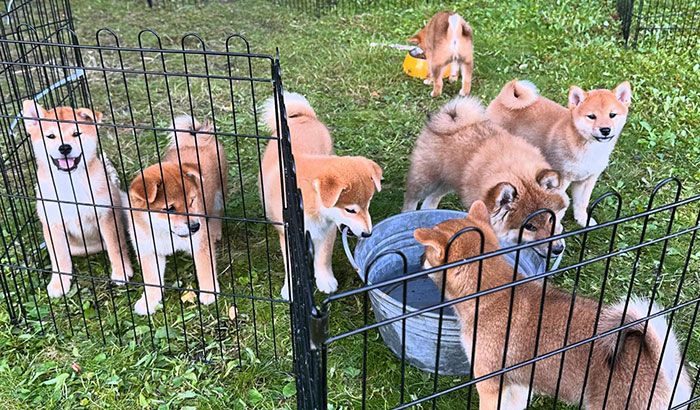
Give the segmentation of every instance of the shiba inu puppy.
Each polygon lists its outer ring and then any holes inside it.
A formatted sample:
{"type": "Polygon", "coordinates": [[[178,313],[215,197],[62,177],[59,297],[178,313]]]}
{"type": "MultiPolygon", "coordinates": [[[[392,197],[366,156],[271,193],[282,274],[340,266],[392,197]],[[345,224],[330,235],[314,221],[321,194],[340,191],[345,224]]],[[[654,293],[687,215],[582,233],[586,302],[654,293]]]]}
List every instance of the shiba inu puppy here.
{"type": "MultiPolygon", "coordinates": [[[[522,241],[527,242],[550,237],[553,231],[558,234],[562,231],[561,220],[568,206],[568,198],[560,186],[559,172],[553,171],[538,149],[521,138],[513,136],[486,118],[483,105],[475,98],[455,98],[430,118],[417,140],[412,154],[404,202],[403,211],[415,210],[421,200],[423,209],[436,209],[443,196],[453,191],[458,194],[466,209],[476,200],[484,200],[491,212],[491,220],[500,239],[509,244],[517,244],[523,223],[522,241]],[[548,214],[540,214],[527,221],[529,215],[542,208],[554,211],[556,221],[548,214]]],[[[552,251],[556,256],[564,250],[563,240],[552,243],[552,251]]],[[[534,249],[542,258],[547,256],[549,244],[545,243],[534,249]]]]}
{"type": "Polygon", "coordinates": [[[42,224],[44,237],[51,262],[52,276],[47,288],[48,296],[59,297],[69,292],[73,272],[71,256],[81,256],[106,250],[112,267],[111,279],[118,284],[123,285],[133,274],[128,252],[124,210],[111,208],[124,206],[121,197],[126,195],[121,191],[117,174],[111,163],[97,151],[98,143],[97,124],[101,122],[102,114],[86,108],[58,107],[47,111],[33,100],[25,100],[23,104],[23,114],[26,131],[30,135],[37,166],[37,212],[42,224]]]}
{"type": "MultiPolygon", "coordinates": [[[[569,91],[568,109],[539,95],[535,86],[531,82],[514,80],[508,83],[487,109],[488,117],[511,133],[522,137],[541,149],[546,158],[563,177],[562,186],[565,190],[571,183],[571,192],[575,220],[582,226],[586,226],[588,218],[587,210],[592,192],[598,178],[608,165],[610,156],[626,121],[632,95],[630,83],[625,81],[612,90],[599,89],[586,92],[577,86],[572,86],[569,91]]],[[[590,223],[594,225],[595,221],[591,218],[590,223]]]]}
{"type": "MultiPolygon", "coordinates": [[[[500,377],[496,376],[476,384],[481,409],[497,409],[500,395],[502,409],[526,409],[529,385],[538,394],[553,396],[568,403],[577,404],[582,400],[586,409],[665,409],[685,403],[691,396],[690,380],[681,360],[681,352],[674,334],[663,317],[659,316],[596,340],[566,351],[562,364],[562,355],[558,354],[536,362],[533,381],[531,366],[525,366],[503,374],[503,392],[500,391],[500,377]],[[609,378],[611,378],[610,393],[603,408],[609,378]],[[633,390],[627,407],[628,393],[632,385],[633,390]],[[592,347],[590,366],[586,367],[592,347]]],[[[454,305],[462,330],[461,339],[464,350],[474,367],[473,378],[480,378],[502,369],[505,351],[505,366],[510,367],[565,347],[573,344],[646,317],[650,307],[653,315],[661,310],[646,299],[632,299],[624,314],[625,302],[602,306],[597,322],[598,302],[581,296],[573,299],[571,295],[550,287],[543,296],[542,281],[532,281],[479,297],[478,312],[475,298],[454,305]],[[542,302],[543,306],[540,326],[540,306],[542,302]],[[569,313],[572,302],[574,306],[571,317],[569,313]],[[537,340],[538,327],[542,329],[537,340]],[[479,313],[475,329],[475,316],[479,313]]],[[[491,218],[484,202],[476,201],[470,209],[467,218],[447,221],[432,228],[421,228],[414,232],[415,239],[425,246],[424,269],[479,255],[481,240],[477,232],[467,232],[453,239],[446,256],[448,242],[461,228],[476,227],[484,234],[484,253],[499,249],[497,237],[490,224],[491,218]]],[[[440,290],[445,282],[445,296],[450,300],[467,296],[477,292],[495,288],[513,282],[513,268],[501,257],[482,260],[481,273],[478,261],[430,275],[440,290]]]]}
{"type": "Polygon", "coordinates": [[[146,168],[132,181],[129,192],[132,207],[140,209],[132,211],[133,222],[130,226],[141,265],[145,287],[142,297],[136,302],[134,312],[144,315],[154,313],[163,296],[163,278],[167,256],[180,250],[193,255],[199,289],[199,301],[206,305],[215,302],[215,293],[219,291],[216,266],[216,242],[222,235],[222,218],[224,214],[223,191],[226,187],[228,167],[223,146],[215,137],[212,124],[201,125],[190,116],[184,115],[174,119],[172,140],[161,163],[146,168]]]}
{"type": "MultiPolygon", "coordinates": [[[[336,228],[347,226],[354,235],[365,237],[371,235],[372,225],[369,207],[375,191],[381,191],[382,169],[374,162],[363,157],[333,156],[332,140],[328,129],[319,120],[310,104],[302,95],[294,93],[283,93],[297,175],[297,183],[303,197],[305,227],[310,234],[314,247],[314,266],[317,288],[324,293],[331,293],[337,290],[338,283],[332,272],[332,253],[336,235],[336,228]]],[[[273,221],[283,221],[278,141],[271,140],[266,148],[262,163],[261,193],[266,207],[267,217],[273,221]]],[[[275,102],[271,99],[265,103],[264,115],[267,126],[274,132],[277,128],[275,102]]],[[[287,269],[285,232],[283,226],[275,226],[278,230],[284,262],[287,269]]],[[[287,271],[281,297],[290,300],[289,276],[287,271]]]]}
{"type": "Polygon", "coordinates": [[[462,85],[459,95],[464,96],[469,95],[471,88],[473,65],[473,32],[471,27],[459,14],[447,12],[439,12],[433,16],[426,26],[414,36],[408,39],[409,42],[416,44],[424,51],[429,67],[428,79],[424,80],[426,84],[433,83],[432,98],[441,95],[443,84],[443,74],[446,70],[450,70],[449,82],[457,81],[458,75],[458,69],[461,73],[462,79],[462,85]]]}

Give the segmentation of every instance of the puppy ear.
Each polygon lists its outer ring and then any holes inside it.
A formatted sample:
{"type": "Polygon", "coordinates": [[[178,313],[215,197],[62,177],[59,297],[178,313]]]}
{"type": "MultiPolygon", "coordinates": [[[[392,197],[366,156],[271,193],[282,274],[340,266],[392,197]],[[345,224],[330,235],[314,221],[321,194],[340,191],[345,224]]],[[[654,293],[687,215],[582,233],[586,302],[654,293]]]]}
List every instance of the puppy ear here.
{"type": "Polygon", "coordinates": [[[547,190],[551,190],[556,189],[560,187],[561,181],[560,175],[557,171],[549,169],[544,169],[539,171],[536,177],[537,183],[543,188],[547,190]]]}
{"type": "Polygon", "coordinates": [[[494,206],[499,208],[502,207],[510,207],[511,205],[516,199],[518,195],[516,188],[512,184],[505,182],[501,182],[491,189],[489,197],[494,197],[494,206]]]}
{"type": "Polygon", "coordinates": [[[103,116],[102,112],[93,111],[87,108],[80,108],[76,110],[78,120],[88,122],[93,122],[97,124],[101,123],[103,116]]]}
{"type": "Polygon", "coordinates": [[[444,253],[446,245],[448,239],[444,232],[443,232],[437,227],[433,228],[419,228],[414,231],[414,237],[416,241],[428,248],[432,248],[436,253],[439,260],[444,260],[444,253]]]}
{"type": "Polygon", "coordinates": [[[380,166],[373,161],[369,160],[368,161],[370,166],[371,172],[371,178],[375,186],[377,192],[381,192],[381,184],[383,172],[380,166]]]}
{"type": "Polygon", "coordinates": [[[144,175],[139,175],[132,183],[129,192],[132,202],[138,201],[142,201],[150,204],[154,202],[157,197],[162,182],[160,178],[150,178],[144,175]]]}
{"type": "Polygon", "coordinates": [[[490,223],[490,215],[488,210],[484,202],[480,200],[476,200],[470,207],[468,212],[468,216],[478,221],[490,223]]]}
{"type": "Polygon", "coordinates": [[[630,83],[628,81],[624,81],[615,88],[614,92],[617,98],[623,105],[628,106],[631,104],[632,92],[630,83]]]}
{"type": "Polygon", "coordinates": [[[585,100],[586,96],[586,92],[578,86],[571,86],[569,92],[568,100],[569,99],[568,105],[570,109],[578,106],[585,100]]]}
{"type": "Polygon", "coordinates": [[[329,208],[333,207],[337,203],[340,196],[345,187],[337,177],[333,175],[327,175],[320,178],[314,179],[312,183],[313,187],[321,201],[324,207],[329,208]]]}
{"type": "Polygon", "coordinates": [[[23,100],[22,116],[26,118],[24,120],[25,128],[28,132],[35,127],[39,126],[39,119],[46,118],[46,113],[42,106],[33,100],[23,100]]]}
{"type": "Polygon", "coordinates": [[[420,43],[420,33],[408,38],[407,41],[408,42],[412,44],[419,45],[420,43]]]}

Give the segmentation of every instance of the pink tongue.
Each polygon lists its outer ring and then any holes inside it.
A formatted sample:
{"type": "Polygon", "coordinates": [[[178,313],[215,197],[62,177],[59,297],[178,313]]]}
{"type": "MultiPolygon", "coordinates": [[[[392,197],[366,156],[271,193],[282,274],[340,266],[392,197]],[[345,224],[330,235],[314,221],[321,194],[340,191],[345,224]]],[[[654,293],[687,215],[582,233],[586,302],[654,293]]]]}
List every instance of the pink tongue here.
{"type": "Polygon", "coordinates": [[[75,158],[59,158],[58,161],[59,167],[65,169],[69,169],[73,166],[75,162],[75,158]]]}

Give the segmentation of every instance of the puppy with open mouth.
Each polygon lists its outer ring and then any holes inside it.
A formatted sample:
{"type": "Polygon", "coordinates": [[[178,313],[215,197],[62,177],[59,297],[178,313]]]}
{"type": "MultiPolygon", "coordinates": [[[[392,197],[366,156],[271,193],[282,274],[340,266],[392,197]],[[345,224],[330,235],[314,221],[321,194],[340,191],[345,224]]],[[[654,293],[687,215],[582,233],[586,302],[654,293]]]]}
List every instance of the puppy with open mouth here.
{"type": "Polygon", "coordinates": [[[37,166],[37,211],[42,227],[52,267],[52,276],[46,292],[52,297],[60,297],[69,291],[73,275],[72,256],[82,256],[106,250],[112,267],[111,279],[117,284],[124,284],[133,274],[128,252],[124,210],[117,209],[125,205],[117,174],[111,163],[97,151],[98,142],[97,124],[101,122],[102,114],[86,108],[57,107],[48,111],[33,100],[25,100],[22,113],[26,130],[30,136],[37,166]]]}
{"type": "Polygon", "coordinates": [[[199,289],[199,301],[205,305],[213,303],[219,290],[216,266],[216,241],[221,240],[224,209],[223,194],[227,179],[228,167],[223,146],[215,137],[213,126],[207,123],[202,125],[190,116],[184,115],[175,118],[171,142],[161,163],[150,166],[138,174],[131,184],[129,194],[131,201],[133,222],[130,226],[143,273],[144,293],[134,306],[135,313],[145,315],[154,313],[163,298],[163,281],[166,264],[166,257],[178,251],[182,251],[193,255],[199,289]]]}

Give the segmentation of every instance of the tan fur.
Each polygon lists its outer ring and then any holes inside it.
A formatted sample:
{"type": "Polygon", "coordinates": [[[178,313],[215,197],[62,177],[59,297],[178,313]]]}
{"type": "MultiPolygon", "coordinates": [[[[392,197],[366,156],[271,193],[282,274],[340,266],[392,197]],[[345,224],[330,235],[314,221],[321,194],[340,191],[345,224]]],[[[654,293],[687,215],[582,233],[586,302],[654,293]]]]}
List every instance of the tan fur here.
{"type": "MultiPolygon", "coordinates": [[[[331,265],[333,245],[336,237],[336,226],[347,225],[355,235],[370,235],[372,228],[371,217],[369,213],[370,202],[375,192],[381,190],[382,170],[375,162],[362,157],[346,157],[333,155],[332,140],[327,128],[317,118],[315,113],[305,98],[298,94],[285,93],[285,102],[297,175],[297,184],[302,194],[304,209],[305,227],[309,232],[314,245],[314,266],[317,286],[322,292],[331,293],[337,289],[337,281],[333,275],[331,265]],[[352,209],[356,213],[349,213],[347,209],[352,209]]],[[[261,189],[268,219],[275,221],[283,221],[278,145],[277,140],[271,140],[266,148],[263,159],[261,189]]],[[[270,99],[266,108],[266,121],[270,130],[276,130],[276,116],[270,99]]],[[[285,233],[283,227],[276,225],[285,262],[287,269],[285,233]]],[[[288,275],[285,275],[285,284],[282,290],[282,297],[290,299],[288,275]]]]}
{"type": "Polygon", "coordinates": [[[90,254],[106,250],[112,266],[112,280],[122,286],[133,274],[128,252],[124,211],[112,208],[123,206],[120,187],[116,172],[109,161],[98,153],[98,138],[96,124],[101,122],[102,114],[86,108],[59,107],[46,111],[31,99],[23,102],[23,113],[26,130],[30,135],[37,163],[37,212],[41,222],[53,273],[46,292],[54,298],[63,295],[70,290],[73,271],[71,256],[90,254]],[[70,156],[75,167],[71,172],[59,169],[56,161],[67,161],[70,156]],[[72,150],[66,156],[59,152],[59,147],[71,146],[72,150]]]}
{"type": "MultiPolygon", "coordinates": [[[[443,196],[455,190],[466,209],[476,200],[484,200],[491,211],[491,217],[500,238],[509,243],[517,243],[521,227],[531,213],[543,208],[552,210],[556,216],[555,234],[562,231],[560,220],[569,204],[566,194],[558,188],[558,174],[553,171],[538,149],[523,140],[508,133],[486,118],[483,107],[476,98],[458,98],[449,103],[429,119],[418,139],[412,153],[403,210],[408,211],[416,209],[418,202],[423,201],[422,209],[436,208],[443,196]]],[[[549,215],[542,214],[529,221],[535,231],[523,229],[523,242],[551,237],[552,225],[549,215]]],[[[541,256],[546,256],[549,244],[545,243],[536,249],[541,256]]],[[[552,247],[555,253],[561,252],[564,244],[558,240],[552,247]]]]}
{"type": "MultiPolygon", "coordinates": [[[[545,293],[537,352],[535,348],[543,292],[541,281],[533,281],[480,297],[476,336],[474,330],[476,298],[453,305],[461,323],[463,347],[474,366],[474,377],[479,378],[502,369],[511,302],[512,309],[505,367],[513,366],[618,327],[622,324],[622,310],[616,307],[602,306],[601,320],[596,329],[597,302],[580,296],[576,296],[572,317],[569,316],[572,296],[549,286],[545,293]],[[571,325],[564,345],[567,322],[571,325]]],[[[566,351],[560,379],[561,354],[536,362],[532,387],[536,393],[551,396],[558,394],[559,400],[577,404],[582,399],[586,409],[602,409],[608,378],[613,367],[611,388],[605,410],[624,409],[640,347],[642,351],[629,409],[646,409],[656,372],[662,356],[661,349],[666,334],[658,334],[650,324],[644,336],[642,324],[621,333],[619,348],[615,357],[616,333],[599,339],[594,344],[585,391],[582,392],[591,343],[566,351]],[[560,380],[559,392],[555,388],[560,380]]],[[[445,258],[447,242],[459,231],[469,227],[479,228],[484,235],[484,253],[499,249],[497,237],[490,225],[489,212],[480,200],[472,205],[467,219],[450,220],[431,228],[422,228],[415,231],[414,237],[425,246],[425,267],[433,267],[479,255],[480,238],[477,232],[468,232],[454,239],[445,258]]],[[[513,268],[501,257],[484,259],[480,273],[478,261],[448,270],[430,275],[440,288],[445,282],[445,294],[448,299],[455,299],[513,282],[513,268]]],[[[501,409],[522,409],[526,407],[532,366],[525,366],[503,374],[504,391],[500,391],[500,378],[496,376],[477,383],[481,409],[496,409],[501,394],[501,409]]],[[[681,384],[688,382],[686,371],[678,365],[671,380],[661,371],[654,392],[651,409],[668,409],[677,372],[682,371],[681,384]]],[[[625,323],[639,318],[628,313],[625,323]]],[[[683,384],[678,390],[689,388],[683,384]]]]}
{"type": "Polygon", "coordinates": [[[462,85],[459,95],[465,96],[470,94],[473,69],[473,32],[469,24],[458,14],[449,12],[439,12],[433,16],[426,26],[414,36],[408,39],[409,42],[416,43],[424,51],[429,67],[429,72],[426,84],[433,83],[432,98],[441,95],[443,84],[443,74],[446,70],[450,70],[450,81],[457,81],[457,68],[461,69],[462,85]]]}
{"type": "Polygon", "coordinates": [[[223,146],[212,133],[214,128],[208,124],[201,125],[188,116],[182,116],[175,119],[174,129],[178,129],[161,163],[148,167],[132,181],[129,193],[132,207],[157,212],[133,211],[133,232],[146,286],[142,298],[135,304],[135,312],[141,314],[152,314],[161,300],[166,256],[180,250],[193,254],[200,293],[198,298],[203,305],[215,302],[215,293],[219,291],[216,264],[216,243],[222,236],[223,197],[227,179],[228,167],[223,146]]]}
{"type": "Polygon", "coordinates": [[[598,178],[608,165],[610,155],[625,124],[631,100],[631,90],[629,82],[623,82],[613,90],[598,89],[585,92],[578,87],[572,86],[569,93],[569,109],[539,95],[531,83],[514,80],[504,86],[500,93],[488,107],[487,114],[495,122],[514,134],[522,137],[541,149],[547,159],[564,178],[563,187],[572,186],[572,196],[575,220],[584,227],[588,220],[587,209],[593,189],[598,178]],[[602,135],[605,128],[610,130],[608,135],[602,135]],[[587,118],[592,114],[596,119],[587,118]],[[610,118],[612,112],[616,117],[610,118]]]}

